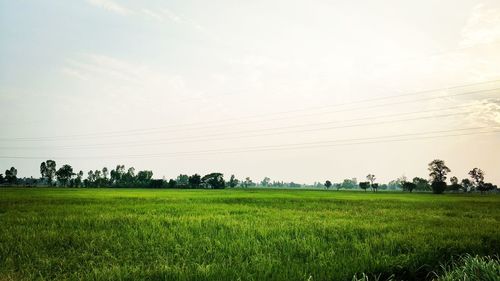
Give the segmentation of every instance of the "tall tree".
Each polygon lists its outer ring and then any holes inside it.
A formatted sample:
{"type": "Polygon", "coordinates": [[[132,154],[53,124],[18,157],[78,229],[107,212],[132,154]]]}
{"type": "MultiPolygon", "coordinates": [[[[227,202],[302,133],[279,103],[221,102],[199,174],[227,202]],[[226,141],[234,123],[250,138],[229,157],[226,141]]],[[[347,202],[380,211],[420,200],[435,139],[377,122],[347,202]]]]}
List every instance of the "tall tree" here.
{"type": "Polygon", "coordinates": [[[370,186],[370,182],[360,182],[359,185],[359,187],[365,191],[366,193],[367,188],[371,187],[370,186]]]}
{"type": "Polygon", "coordinates": [[[481,186],[484,182],[484,173],[481,169],[477,168],[475,168],[468,172],[469,176],[470,175],[474,182],[474,187],[479,190],[480,188],[481,190],[481,186]]]}
{"type": "Polygon", "coordinates": [[[431,190],[431,187],[426,179],[418,177],[414,177],[412,181],[414,183],[416,187],[415,188],[416,190],[425,191],[431,190]]]}
{"type": "Polygon", "coordinates": [[[109,179],[108,180],[109,172],[109,171],[107,167],[103,167],[102,172],[102,180],[104,185],[108,185],[109,179]]]}
{"type": "Polygon", "coordinates": [[[112,184],[114,184],[118,185],[122,183],[124,175],[125,175],[125,166],[123,165],[117,165],[116,169],[112,170],[110,173],[110,179],[112,184]]]}
{"type": "MultiPolygon", "coordinates": [[[[368,174],[366,177],[367,179],[370,183],[370,185],[373,191],[374,190],[375,192],[376,188],[374,188],[374,182],[376,179],[375,175],[373,174],[368,174]]],[[[378,189],[378,186],[377,187],[378,189]]]]}
{"type": "Polygon", "coordinates": [[[42,176],[42,178],[46,178],[48,181],[49,185],[52,185],[53,180],[56,174],[56,162],[53,160],[48,160],[46,161],[41,163],[40,168],[40,172],[42,176]]]}
{"type": "Polygon", "coordinates": [[[96,178],[94,172],[91,170],[90,169],[87,175],[87,179],[84,180],[84,183],[86,187],[90,187],[94,186],[94,185],[96,178]]]}
{"type": "Polygon", "coordinates": [[[180,174],[177,178],[177,186],[180,188],[188,188],[189,186],[189,176],[184,174],[180,174]]]}
{"type": "Polygon", "coordinates": [[[244,183],[243,181],[243,186],[246,187],[253,186],[254,184],[252,180],[251,181],[250,177],[246,177],[244,183]]]}
{"type": "Polygon", "coordinates": [[[228,183],[229,187],[233,188],[237,186],[239,182],[239,180],[235,178],[234,174],[233,176],[232,174],[228,183]]]}
{"type": "Polygon", "coordinates": [[[197,174],[193,174],[195,175],[190,176],[188,180],[190,188],[199,188],[201,183],[201,176],[197,174]]]}
{"type": "Polygon", "coordinates": [[[269,177],[265,177],[261,182],[261,186],[267,187],[268,185],[269,187],[270,179],[269,177]]]}
{"type": "Polygon", "coordinates": [[[80,187],[82,184],[82,179],[84,174],[83,171],[80,170],[76,175],[76,177],[74,183],[75,187],[80,187]]]}
{"type": "Polygon", "coordinates": [[[15,184],[17,181],[17,169],[15,167],[11,167],[11,168],[5,171],[5,181],[9,184],[15,184]]]}
{"type": "Polygon", "coordinates": [[[429,173],[432,182],[445,182],[447,173],[451,172],[451,171],[445,164],[443,160],[436,159],[429,163],[428,168],[430,175],[429,173]]]}
{"type": "Polygon", "coordinates": [[[206,184],[207,184],[208,187],[214,189],[221,189],[225,188],[225,182],[223,178],[223,174],[221,173],[211,173],[202,177],[202,182],[206,184]]]}
{"type": "Polygon", "coordinates": [[[446,180],[446,176],[451,170],[445,165],[444,161],[439,159],[436,159],[431,162],[430,161],[428,169],[430,173],[429,175],[431,179],[432,184],[431,185],[434,193],[438,194],[443,193],[446,188],[447,185],[445,181],[446,180]]]}
{"type": "Polygon", "coordinates": [[[137,182],[142,186],[148,186],[151,179],[153,175],[153,173],[152,171],[144,170],[143,171],[139,171],[136,178],[137,182]]]}
{"type": "Polygon", "coordinates": [[[466,178],[464,179],[462,179],[461,184],[462,187],[464,192],[468,192],[471,191],[474,185],[470,179],[466,178]]]}
{"type": "Polygon", "coordinates": [[[460,184],[458,178],[456,176],[452,176],[451,178],[450,176],[450,183],[451,183],[448,189],[451,191],[455,191],[455,192],[463,189],[463,188],[460,184]]]}
{"type": "Polygon", "coordinates": [[[62,186],[67,186],[69,182],[69,181],[74,174],[73,172],[73,168],[70,165],[66,164],[56,171],[57,180],[61,183],[62,186]]]}
{"type": "Polygon", "coordinates": [[[324,186],[327,188],[325,189],[329,189],[332,185],[332,184],[330,180],[326,180],[326,183],[325,181],[324,186]]]}

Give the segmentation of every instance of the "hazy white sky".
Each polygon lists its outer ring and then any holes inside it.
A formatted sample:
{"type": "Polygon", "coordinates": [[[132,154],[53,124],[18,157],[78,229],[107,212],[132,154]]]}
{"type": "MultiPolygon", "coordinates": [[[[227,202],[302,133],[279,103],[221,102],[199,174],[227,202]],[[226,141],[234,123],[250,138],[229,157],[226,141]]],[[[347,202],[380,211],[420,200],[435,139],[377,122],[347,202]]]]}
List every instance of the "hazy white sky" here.
{"type": "Polygon", "coordinates": [[[304,182],[361,178],[373,172],[382,183],[402,175],[427,177],[427,163],[436,158],[444,159],[456,177],[463,178],[475,166],[486,171],[486,180],[500,183],[500,2],[471,0],[375,1],[144,1],[106,0],[56,1],[0,1],[0,117],[3,122],[0,137],[0,167],[2,171],[14,165],[22,176],[39,176],[39,162],[54,158],[59,166],[68,162],[77,170],[113,168],[118,164],[153,170],[155,177],[218,171],[241,178],[248,176],[257,181],[268,175],[273,180],[304,182]]]}

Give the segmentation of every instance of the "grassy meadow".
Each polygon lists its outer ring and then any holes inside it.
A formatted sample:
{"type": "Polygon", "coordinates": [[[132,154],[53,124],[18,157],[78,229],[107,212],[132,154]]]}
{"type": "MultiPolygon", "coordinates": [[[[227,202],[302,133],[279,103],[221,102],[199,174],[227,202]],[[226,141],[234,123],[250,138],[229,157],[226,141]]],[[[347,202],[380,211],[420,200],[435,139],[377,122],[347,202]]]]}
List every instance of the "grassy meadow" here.
{"type": "Polygon", "coordinates": [[[365,273],[383,278],[393,275],[398,279],[419,280],[430,278],[429,272],[440,269],[440,265],[464,254],[497,255],[500,251],[500,197],[496,195],[462,194],[449,194],[441,195],[408,193],[287,190],[189,190],[1,188],[0,193],[0,280],[351,280],[354,274],[365,273]]]}

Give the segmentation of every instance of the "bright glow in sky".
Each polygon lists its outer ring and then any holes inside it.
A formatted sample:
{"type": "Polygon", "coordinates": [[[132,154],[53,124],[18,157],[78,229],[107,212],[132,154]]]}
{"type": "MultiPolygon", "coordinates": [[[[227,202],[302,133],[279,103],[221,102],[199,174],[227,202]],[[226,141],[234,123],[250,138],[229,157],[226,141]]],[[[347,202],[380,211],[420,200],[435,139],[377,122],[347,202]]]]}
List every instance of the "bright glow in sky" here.
{"type": "Polygon", "coordinates": [[[153,170],[155,178],[218,171],[259,181],[266,176],[272,179],[307,183],[356,177],[360,179],[373,172],[382,183],[403,175],[427,177],[427,164],[436,157],[444,160],[460,180],[475,166],[486,171],[486,180],[500,185],[500,2],[496,0],[350,1],[136,1],[114,0],[48,1],[0,1],[0,117],[3,122],[0,137],[0,170],[14,165],[22,176],[39,176],[39,162],[52,158],[60,165],[68,163],[78,170],[113,168],[118,164],[153,170]]]}

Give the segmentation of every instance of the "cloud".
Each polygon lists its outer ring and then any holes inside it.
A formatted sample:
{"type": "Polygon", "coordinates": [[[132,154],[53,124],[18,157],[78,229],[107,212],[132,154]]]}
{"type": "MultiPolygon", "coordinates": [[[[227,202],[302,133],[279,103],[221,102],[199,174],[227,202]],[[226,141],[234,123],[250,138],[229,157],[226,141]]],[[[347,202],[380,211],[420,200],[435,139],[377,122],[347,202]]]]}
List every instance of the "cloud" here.
{"type": "Polygon", "coordinates": [[[475,124],[483,126],[485,125],[490,126],[500,126],[500,98],[489,98],[491,99],[486,99],[474,101],[475,102],[470,103],[470,108],[472,109],[472,113],[469,115],[469,119],[475,124]]]}
{"type": "Polygon", "coordinates": [[[155,10],[145,8],[141,10],[142,14],[149,18],[159,22],[173,22],[173,23],[187,26],[202,33],[207,33],[204,27],[195,21],[185,16],[178,14],[167,8],[163,8],[155,10]]]}
{"type": "Polygon", "coordinates": [[[492,43],[500,40],[500,10],[488,7],[483,4],[478,4],[473,9],[461,33],[460,47],[470,47],[475,45],[492,43]]]}
{"type": "Polygon", "coordinates": [[[95,87],[96,92],[103,90],[111,95],[124,95],[133,98],[140,99],[144,98],[177,99],[189,94],[186,88],[184,80],[181,76],[168,73],[160,69],[145,64],[128,61],[105,55],[88,53],[84,53],[75,56],[67,61],[61,68],[61,72],[66,75],[81,81],[90,87],[95,87]]]}
{"type": "Polygon", "coordinates": [[[74,68],[67,67],[63,67],[62,70],[63,73],[67,75],[78,79],[83,81],[87,81],[90,79],[84,75],[76,69],[74,68]]]}
{"type": "Polygon", "coordinates": [[[88,3],[95,6],[106,10],[115,13],[122,15],[127,15],[134,14],[132,10],[124,6],[119,4],[112,0],[87,0],[88,3]]]}
{"type": "Polygon", "coordinates": [[[149,17],[157,21],[162,22],[165,20],[163,15],[160,14],[148,9],[141,9],[142,13],[148,17],[149,17]]]}

